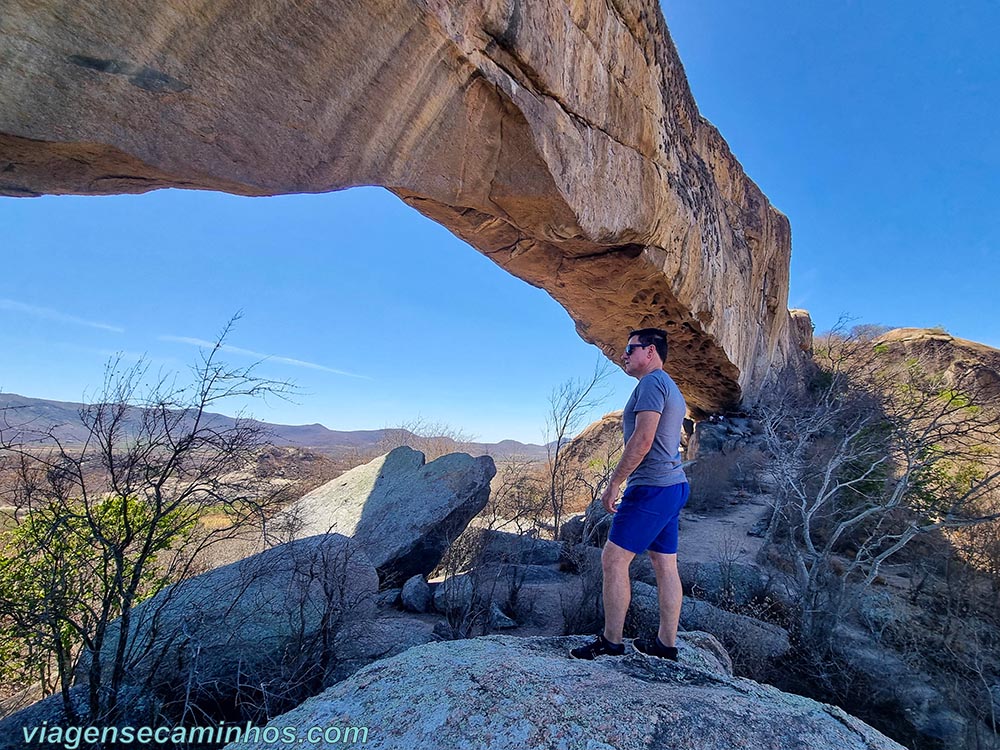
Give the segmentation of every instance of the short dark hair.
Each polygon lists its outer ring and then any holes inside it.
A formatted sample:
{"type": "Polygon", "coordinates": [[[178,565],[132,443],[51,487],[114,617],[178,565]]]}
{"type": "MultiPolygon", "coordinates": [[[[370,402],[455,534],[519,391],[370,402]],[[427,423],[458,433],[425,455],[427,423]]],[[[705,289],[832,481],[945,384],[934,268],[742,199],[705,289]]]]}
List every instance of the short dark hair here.
{"type": "Polygon", "coordinates": [[[667,332],[661,329],[655,328],[642,328],[644,329],[633,330],[629,332],[629,338],[636,337],[639,339],[639,343],[644,346],[654,345],[661,361],[666,361],[668,351],[667,332]]]}

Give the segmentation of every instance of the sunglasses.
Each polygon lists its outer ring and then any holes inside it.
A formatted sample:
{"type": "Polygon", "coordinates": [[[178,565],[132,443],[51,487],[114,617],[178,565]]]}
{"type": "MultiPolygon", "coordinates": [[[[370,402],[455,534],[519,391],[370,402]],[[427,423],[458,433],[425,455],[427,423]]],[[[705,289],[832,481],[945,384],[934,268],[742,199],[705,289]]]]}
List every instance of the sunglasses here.
{"type": "Polygon", "coordinates": [[[636,349],[648,347],[654,344],[645,344],[647,345],[639,344],[628,344],[625,348],[625,353],[627,356],[632,354],[636,349]]]}

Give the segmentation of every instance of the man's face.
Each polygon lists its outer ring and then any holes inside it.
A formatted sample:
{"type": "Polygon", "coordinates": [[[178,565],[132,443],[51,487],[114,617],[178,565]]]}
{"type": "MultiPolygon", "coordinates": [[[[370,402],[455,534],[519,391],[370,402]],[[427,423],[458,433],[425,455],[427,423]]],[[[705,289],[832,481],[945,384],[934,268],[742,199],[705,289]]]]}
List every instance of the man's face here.
{"type": "Polygon", "coordinates": [[[623,352],[622,356],[625,372],[629,375],[633,375],[637,372],[641,371],[648,363],[651,357],[652,346],[641,347],[637,336],[629,337],[626,348],[623,352]],[[634,347],[630,355],[628,352],[629,345],[634,347]]]}

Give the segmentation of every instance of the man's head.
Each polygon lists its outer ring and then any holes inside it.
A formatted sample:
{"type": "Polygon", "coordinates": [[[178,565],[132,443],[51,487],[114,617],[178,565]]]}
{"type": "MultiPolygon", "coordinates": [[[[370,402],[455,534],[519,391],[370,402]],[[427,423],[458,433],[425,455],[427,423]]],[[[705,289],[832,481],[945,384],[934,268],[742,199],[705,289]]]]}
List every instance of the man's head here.
{"type": "Polygon", "coordinates": [[[628,342],[622,357],[626,373],[635,377],[641,377],[657,369],[662,369],[668,351],[667,336],[665,330],[654,328],[644,328],[630,331],[628,342]]]}

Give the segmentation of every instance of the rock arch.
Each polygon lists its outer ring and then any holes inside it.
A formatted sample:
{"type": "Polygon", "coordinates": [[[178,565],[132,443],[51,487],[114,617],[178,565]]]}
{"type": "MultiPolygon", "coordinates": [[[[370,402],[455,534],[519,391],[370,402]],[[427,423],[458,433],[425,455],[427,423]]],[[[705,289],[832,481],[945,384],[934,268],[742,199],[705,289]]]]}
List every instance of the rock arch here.
{"type": "Polygon", "coordinates": [[[616,358],[630,325],[660,325],[672,331],[669,364],[695,413],[731,409],[797,355],[787,305],[790,234],[788,222],[745,174],[716,129],[700,116],[655,0],[253,0],[7,0],[0,22],[0,195],[136,193],[171,186],[258,196],[381,185],[464,239],[511,273],[551,294],[572,316],[582,337],[616,358]]]}

